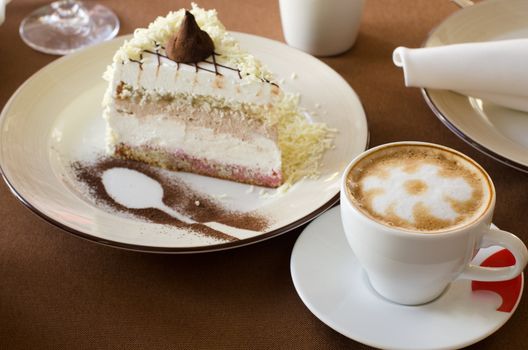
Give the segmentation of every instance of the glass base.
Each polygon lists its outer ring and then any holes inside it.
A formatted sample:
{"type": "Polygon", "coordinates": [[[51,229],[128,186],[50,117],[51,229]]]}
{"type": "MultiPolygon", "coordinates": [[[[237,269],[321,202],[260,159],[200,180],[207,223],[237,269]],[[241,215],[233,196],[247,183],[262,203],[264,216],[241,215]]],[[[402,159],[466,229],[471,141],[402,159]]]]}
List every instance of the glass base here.
{"type": "Polygon", "coordinates": [[[119,30],[119,21],[117,17],[110,9],[101,5],[79,1],[56,1],[51,4],[37,9],[22,21],[19,30],[21,37],[26,44],[35,50],[49,54],[58,55],[68,54],[115,37],[119,30]]]}

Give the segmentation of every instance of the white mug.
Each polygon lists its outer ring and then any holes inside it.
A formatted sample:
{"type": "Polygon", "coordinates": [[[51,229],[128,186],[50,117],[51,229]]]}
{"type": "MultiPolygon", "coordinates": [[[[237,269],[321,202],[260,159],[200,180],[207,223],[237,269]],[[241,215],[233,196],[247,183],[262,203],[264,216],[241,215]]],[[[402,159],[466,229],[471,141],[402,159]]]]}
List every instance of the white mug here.
{"type": "Polygon", "coordinates": [[[443,146],[420,142],[396,142],[373,148],[356,157],[348,166],[344,173],[341,184],[341,210],[342,222],[348,242],[362,267],[365,271],[372,286],[380,295],[389,300],[400,304],[417,305],[429,302],[440,296],[454,279],[466,279],[484,281],[497,281],[513,279],[520,274],[528,262],[528,250],[519,238],[510,233],[491,227],[492,218],[495,204],[495,190],[489,175],[474,161],[461,153],[443,146]],[[486,176],[489,184],[490,196],[487,206],[482,215],[466,225],[434,233],[416,233],[383,224],[369,217],[357,208],[347,193],[347,175],[358,161],[383,148],[403,145],[429,146],[453,153],[467,160],[486,176]],[[514,266],[497,268],[476,266],[470,263],[479,250],[496,244],[506,248],[514,255],[516,262],[514,266]]]}
{"type": "Polygon", "coordinates": [[[291,46],[317,56],[327,56],[339,54],[351,48],[355,42],[359,29],[364,4],[364,0],[280,0],[279,3],[282,26],[286,42],[291,46]]]}
{"type": "Polygon", "coordinates": [[[4,22],[5,18],[5,11],[6,5],[12,0],[0,0],[0,25],[4,22]]]}

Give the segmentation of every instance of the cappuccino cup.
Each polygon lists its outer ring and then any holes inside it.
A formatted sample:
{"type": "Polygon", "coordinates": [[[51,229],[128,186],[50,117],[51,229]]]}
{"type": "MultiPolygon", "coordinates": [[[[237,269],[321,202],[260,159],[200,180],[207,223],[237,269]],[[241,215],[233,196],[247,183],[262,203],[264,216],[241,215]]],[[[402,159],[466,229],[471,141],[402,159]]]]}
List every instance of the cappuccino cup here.
{"type": "Polygon", "coordinates": [[[465,279],[483,281],[499,281],[513,279],[522,272],[528,261],[528,251],[524,243],[513,234],[491,227],[496,195],[492,180],[482,167],[464,154],[443,146],[421,142],[396,142],[375,147],[358,156],[347,167],[342,178],[340,195],[342,224],[349,244],[365,272],[372,287],[378,294],[392,302],[408,305],[418,305],[432,301],[442,294],[454,279],[465,279]],[[497,245],[508,249],[515,257],[515,265],[507,267],[484,267],[473,265],[471,261],[480,248],[497,245]]]}

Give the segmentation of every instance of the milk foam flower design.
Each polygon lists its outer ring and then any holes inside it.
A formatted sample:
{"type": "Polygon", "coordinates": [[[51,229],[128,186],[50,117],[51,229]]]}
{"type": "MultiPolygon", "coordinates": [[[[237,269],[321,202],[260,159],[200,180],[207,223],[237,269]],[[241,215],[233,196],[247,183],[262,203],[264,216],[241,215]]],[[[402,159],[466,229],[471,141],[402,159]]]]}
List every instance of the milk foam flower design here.
{"type": "Polygon", "coordinates": [[[417,204],[421,204],[429,211],[430,215],[438,219],[453,221],[460,216],[451,205],[450,201],[457,201],[462,202],[471,199],[473,192],[471,185],[464,178],[440,176],[440,167],[430,164],[420,165],[415,172],[404,171],[403,167],[398,167],[387,169],[387,176],[369,176],[362,181],[363,191],[379,190],[379,194],[375,193],[371,201],[372,209],[380,215],[386,215],[393,214],[406,221],[414,223],[415,219],[413,214],[417,204]],[[410,185],[416,185],[414,191],[409,190],[410,185]]]}

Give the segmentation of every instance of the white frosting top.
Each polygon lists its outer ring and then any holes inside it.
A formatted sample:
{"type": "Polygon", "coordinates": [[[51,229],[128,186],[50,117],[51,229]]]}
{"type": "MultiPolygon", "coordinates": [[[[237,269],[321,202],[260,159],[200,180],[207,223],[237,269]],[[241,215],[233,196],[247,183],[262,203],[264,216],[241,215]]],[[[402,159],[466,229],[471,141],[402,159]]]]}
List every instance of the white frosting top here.
{"type": "MultiPolygon", "coordinates": [[[[208,33],[214,43],[215,51],[218,55],[216,58],[218,63],[234,68],[239,69],[241,74],[244,79],[255,80],[272,80],[272,74],[252,55],[240,49],[239,44],[226,30],[222,23],[218,19],[216,9],[205,10],[192,3],[192,8],[190,11],[194,16],[196,21],[200,28],[208,33]]],[[[181,9],[175,12],[171,12],[164,17],[159,17],[146,28],[139,28],[135,30],[133,38],[125,42],[121,48],[117,51],[114,57],[114,62],[123,62],[130,59],[135,60],[139,60],[142,52],[146,50],[154,51],[157,44],[164,46],[172,35],[178,31],[185,14],[185,9],[181,9]]]]}
{"type": "Polygon", "coordinates": [[[135,89],[144,89],[147,93],[168,94],[188,94],[194,96],[212,96],[225,99],[228,103],[247,103],[259,105],[275,104],[280,102],[283,95],[281,90],[275,85],[257,80],[241,79],[236,71],[217,66],[217,70],[221,75],[210,73],[215,69],[212,64],[201,62],[199,66],[208,70],[200,69],[197,72],[194,66],[183,64],[179,64],[164,58],[160,59],[161,64],[158,65],[158,59],[156,55],[148,54],[143,54],[142,65],[132,61],[127,61],[123,63],[115,62],[109,72],[112,76],[104,76],[110,83],[110,91],[115,91],[118,85],[122,82],[135,89]]]}

